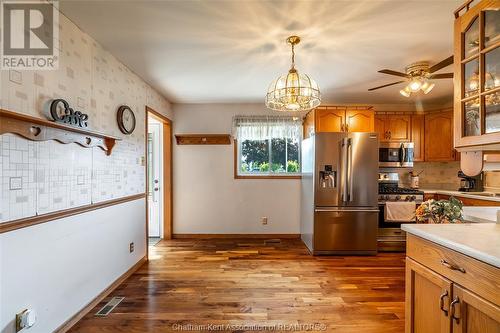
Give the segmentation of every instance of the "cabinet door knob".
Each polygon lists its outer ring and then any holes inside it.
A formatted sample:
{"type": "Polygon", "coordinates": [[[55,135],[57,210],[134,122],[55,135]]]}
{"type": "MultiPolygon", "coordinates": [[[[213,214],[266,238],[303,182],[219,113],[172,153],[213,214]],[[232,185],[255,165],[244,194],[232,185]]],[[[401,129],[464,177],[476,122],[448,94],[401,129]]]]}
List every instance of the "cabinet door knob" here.
{"type": "Polygon", "coordinates": [[[445,316],[448,316],[448,310],[444,308],[444,299],[445,297],[448,298],[448,290],[446,290],[441,294],[440,299],[440,309],[444,312],[445,316]]]}
{"type": "Polygon", "coordinates": [[[456,311],[455,310],[455,305],[460,303],[458,296],[450,303],[450,318],[451,316],[452,320],[455,320],[457,324],[459,324],[459,320],[460,318],[455,316],[456,311]]]}
{"type": "Polygon", "coordinates": [[[442,259],[441,262],[442,265],[452,270],[456,271],[460,271],[462,273],[466,273],[465,269],[454,264],[452,264],[448,262],[444,259],[442,259]]]}

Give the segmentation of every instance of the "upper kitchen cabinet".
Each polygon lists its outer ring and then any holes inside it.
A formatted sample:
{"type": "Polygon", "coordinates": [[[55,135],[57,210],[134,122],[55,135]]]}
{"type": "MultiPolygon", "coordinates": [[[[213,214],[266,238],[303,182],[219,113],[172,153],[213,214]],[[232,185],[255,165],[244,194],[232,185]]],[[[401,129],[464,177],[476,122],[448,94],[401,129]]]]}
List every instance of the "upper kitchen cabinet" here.
{"type": "Polygon", "coordinates": [[[362,109],[346,109],[346,116],[345,120],[346,126],[347,131],[352,132],[374,132],[374,114],[373,110],[369,109],[370,110],[362,109]]]}
{"type": "Polygon", "coordinates": [[[303,125],[304,127],[304,138],[309,137],[315,133],[320,132],[373,132],[375,127],[374,120],[375,115],[371,106],[357,105],[351,105],[347,106],[321,106],[311,111],[305,116],[303,125]]]}
{"type": "Polygon", "coordinates": [[[455,160],[455,151],[453,145],[453,111],[444,112],[440,111],[440,112],[425,114],[425,161],[451,161],[455,160]]]}
{"type": "Polygon", "coordinates": [[[379,138],[381,142],[395,141],[400,142],[406,141],[410,141],[411,135],[411,117],[408,115],[376,115],[375,124],[375,131],[379,133],[379,138]]]}
{"type": "Polygon", "coordinates": [[[345,131],[345,109],[339,109],[326,107],[324,108],[319,108],[315,110],[316,116],[316,132],[340,132],[345,131]]]}
{"type": "Polygon", "coordinates": [[[483,0],[472,6],[470,0],[455,12],[455,20],[454,83],[455,147],[460,151],[498,150],[500,146],[500,78],[498,73],[500,66],[500,0],[483,0]]]}
{"type": "Polygon", "coordinates": [[[424,114],[420,114],[416,115],[411,115],[411,140],[414,144],[414,161],[416,162],[425,160],[424,152],[425,142],[425,118],[424,114]]]}

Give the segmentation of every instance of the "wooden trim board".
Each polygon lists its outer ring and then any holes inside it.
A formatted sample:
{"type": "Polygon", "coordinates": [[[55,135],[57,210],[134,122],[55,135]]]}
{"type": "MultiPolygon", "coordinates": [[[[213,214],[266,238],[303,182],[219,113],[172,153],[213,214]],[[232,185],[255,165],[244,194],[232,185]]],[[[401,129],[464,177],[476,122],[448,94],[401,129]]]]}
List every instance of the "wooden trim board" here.
{"type": "Polygon", "coordinates": [[[253,239],[268,239],[272,238],[291,239],[299,239],[301,234],[201,234],[195,233],[197,234],[173,234],[173,239],[228,239],[232,238],[253,239]]]}
{"type": "MultiPolygon", "coordinates": [[[[147,106],[146,107],[146,134],[148,129],[148,115],[162,123],[163,127],[163,186],[165,190],[163,197],[163,212],[164,210],[163,218],[163,232],[162,239],[171,239],[173,231],[173,139],[172,141],[173,133],[173,123],[170,119],[147,106]]],[[[147,202],[146,213],[146,236],[148,239],[148,204],[147,202]]],[[[146,158],[146,193],[148,193],[148,177],[147,156],[146,158]]],[[[145,137],[146,153],[147,154],[147,133],[145,137]]]]}
{"type": "Polygon", "coordinates": [[[113,291],[128,278],[134,273],[144,264],[147,262],[147,258],[148,257],[144,256],[135,264],[128,270],[103,291],[99,294],[89,303],[78,312],[69,319],[55,330],[54,333],[65,333],[102,301],[113,291]]]}
{"type": "Polygon", "coordinates": [[[141,193],[135,195],[114,199],[106,201],[59,211],[44,214],[0,223],[0,234],[27,227],[63,218],[99,209],[123,203],[140,199],[145,197],[145,193],[141,193]]]}
{"type": "Polygon", "coordinates": [[[8,110],[0,109],[0,134],[10,133],[18,135],[28,140],[35,141],[43,141],[54,140],[64,144],[75,142],[83,148],[99,147],[105,151],[106,155],[110,155],[114,146],[121,138],[108,135],[103,133],[91,131],[85,128],[77,127],[26,115],[8,110]]]}

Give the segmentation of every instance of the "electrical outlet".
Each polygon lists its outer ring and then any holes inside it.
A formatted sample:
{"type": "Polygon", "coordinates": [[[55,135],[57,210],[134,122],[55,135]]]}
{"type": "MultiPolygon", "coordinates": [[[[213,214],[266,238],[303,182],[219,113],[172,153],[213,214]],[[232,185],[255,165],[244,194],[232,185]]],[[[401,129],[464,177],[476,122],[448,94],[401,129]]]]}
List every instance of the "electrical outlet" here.
{"type": "Polygon", "coordinates": [[[266,216],[262,217],[261,216],[261,221],[262,225],[267,225],[268,223],[268,217],[264,217],[266,216]]]}
{"type": "Polygon", "coordinates": [[[24,309],[24,310],[17,314],[16,315],[15,324],[16,322],[16,332],[19,332],[32,327],[36,322],[37,317],[35,311],[31,309],[24,309]]]}
{"type": "Polygon", "coordinates": [[[131,242],[129,245],[129,251],[130,253],[134,252],[134,242],[131,242]]]}

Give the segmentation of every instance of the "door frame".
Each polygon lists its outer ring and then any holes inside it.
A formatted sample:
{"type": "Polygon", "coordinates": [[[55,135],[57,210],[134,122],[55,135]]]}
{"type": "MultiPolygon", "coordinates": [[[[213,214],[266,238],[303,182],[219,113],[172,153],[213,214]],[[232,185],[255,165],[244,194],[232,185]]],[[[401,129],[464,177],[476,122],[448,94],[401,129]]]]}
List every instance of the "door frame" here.
{"type": "Polygon", "coordinates": [[[148,118],[151,117],[163,124],[163,142],[162,146],[163,152],[163,204],[163,221],[162,239],[172,239],[173,229],[173,185],[172,140],[173,134],[172,127],[173,121],[146,105],[145,112],[145,162],[146,170],[145,174],[146,204],[146,241],[148,240],[149,216],[149,207],[147,195],[149,193],[148,174],[148,163],[147,159],[148,153],[147,135],[148,131],[148,118]]]}

